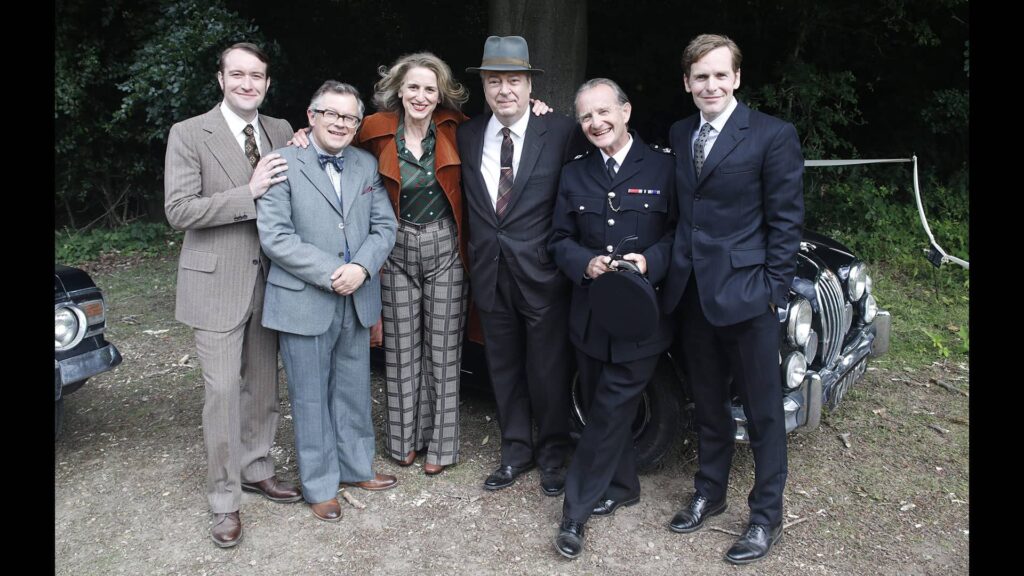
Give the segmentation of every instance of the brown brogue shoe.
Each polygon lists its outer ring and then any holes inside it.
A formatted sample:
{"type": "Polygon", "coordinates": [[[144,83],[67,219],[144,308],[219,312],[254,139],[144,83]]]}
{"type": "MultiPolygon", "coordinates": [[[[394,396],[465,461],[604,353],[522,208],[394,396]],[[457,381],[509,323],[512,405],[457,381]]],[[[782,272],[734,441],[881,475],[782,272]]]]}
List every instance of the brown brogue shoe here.
{"type": "Polygon", "coordinates": [[[440,474],[447,467],[444,465],[428,463],[425,463],[423,467],[424,473],[431,476],[440,474]]]}
{"type": "Polygon", "coordinates": [[[407,467],[413,464],[417,455],[417,451],[413,450],[408,453],[405,459],[401,460],[396,460],[397,464],[403,467],[407,467]]]}
{"type": "Polygon", "coordinates": [[[213,518],[213,524],[210,531],[211,538],[218,547],[223,548],[228,548],[237,545],[242,536],[242,528],[240,520],[239,511],[228,513],[214,513],[213,518]]]}
{"type": "Polygon", "coordinates": [[[386,490],[392,488],[398,484],[396,476],[386,474],[376,473],[373,479],[365,481],[353,483],[342,483],[343,486],[357,487],[369,491],[377,491],[386,490]]]}
{"type": "Polygon", "coordinates": [[[296,502],[302,499],[301,490],[290,483],[279,480],[276,476],[272,476],[257,483],[251,483],[241,482],[242,489],[246,491],[258,493],[270,500],[275,502],[286,503],[296,502]]]}
{"type": "Polygon", "coordinates": [[[339,522],[342,516],[342,511],[337,498],[333,498],[327,501],[313,504],[310,504],[311,512],[317,519],[328,522],[339,522]]]}

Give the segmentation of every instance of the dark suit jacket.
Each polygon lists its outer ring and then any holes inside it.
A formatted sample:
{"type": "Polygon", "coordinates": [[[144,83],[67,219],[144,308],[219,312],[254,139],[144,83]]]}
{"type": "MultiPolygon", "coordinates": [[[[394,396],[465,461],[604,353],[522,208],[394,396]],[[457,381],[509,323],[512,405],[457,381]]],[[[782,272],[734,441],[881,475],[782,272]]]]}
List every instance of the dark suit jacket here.
{"type": "Polygon", "coordinates": [[[673,247],[671,271],[662,294],[663,312],[675,310],[692,272],[696,278],[702,308],[707,319],[715,326],[732,325],[764,313],[771,303],[779,307],[785,306],[790,285],[795,272],[795,257],[799,248],[804,215],[802,180],[804,165],[799,141],[793,125],[738,103],[707,157],[698,180],[693,164],[691,138],[699,124],[699,113],[675,123],[670,130],[670,142],[676,154],[676,180],[679,193],[679,218],[673,247]]]}
{"type": "Polygon", "coordinates": [[[639,342],[630,342],[617,339],[592,320],[589,298],[590,281],[584,277],[587,265],[595,255],[609,255],[608,248],[617,246],[620,240],[631,235],[639,236],[636,241],[622,246],[622,254],[633,252],[643,254],[647,262],[649,280],[657,289],[668,272],[676,210],[674,178],[675,158],[669,153],[652,150],[634,133],[634,141],[614,180],[609,181],[600,152],[595,151],[566,165],[563,169],[554,219],[555,229],[550,244],[551,253],[559,267],[573,284],[569,331],[571,343],[589,356],[603,361],[626,362],[658,354],[670,346],[672,335],[670,316],[664,314],[657,330],[649,339],[639,342]],[[616,194],[609,205],[609,190],[616,194]]]}
{"type": "Polygon", "coordinates": [[[582,149],[582,135],[573,121],[562,115],[531,116],[527,126],[519,168],[516,174],[507,211],[499,223],[480,170],[485,130],[491,114],[483,114],[460,125],[457,134],[459,153],[463,163],[463,187],[466,203],[471,286],[475,305],[485,311],[493,310],[499,255],[503,256],[525,299],[533,308],[541,308],[567,294],[568,283],[550,257],[547,248],[552,229],[552,219],[561,166],[582,149]]]}

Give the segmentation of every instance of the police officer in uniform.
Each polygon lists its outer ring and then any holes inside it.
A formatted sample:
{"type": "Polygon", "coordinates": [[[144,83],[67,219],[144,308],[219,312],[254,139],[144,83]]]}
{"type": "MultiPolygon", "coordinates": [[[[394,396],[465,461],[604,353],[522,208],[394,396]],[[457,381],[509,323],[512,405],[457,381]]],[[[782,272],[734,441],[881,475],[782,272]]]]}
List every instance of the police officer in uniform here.
{"type": "Polygon", "coordinates": [[[624,91],[612,80],[598,78],[584,82],[575,95],[576,116],[586,137],[598,150],[578,157],[563,168],[554,217],[555,231],[548,246],[556,263],[573,284],[569,329],[575,350],[587,422],[566,477],[562,524],[554,546],[564,556],[575,559],[582,550],[585,524],[591,515],[607,516],[620,507],[639,503],[640,490],[630,428],[642,392],[655,370],[660,354],[671,345],[671,320],[657,311],[654,289],[667,274],[675,219],[674,156],[666,150],[651,149],[628,128],[631,106],[624,91]],[[627,339],[605,326],[592,298],[602,275],[630,275],[618,259],[630,261],[647,280],[638,275],[632,279],[649,285],[650,297],[637,301],[617,301],[612,305],[626,311],[636,306],[652,306],[655,311],[648,335],[627,339]]]}

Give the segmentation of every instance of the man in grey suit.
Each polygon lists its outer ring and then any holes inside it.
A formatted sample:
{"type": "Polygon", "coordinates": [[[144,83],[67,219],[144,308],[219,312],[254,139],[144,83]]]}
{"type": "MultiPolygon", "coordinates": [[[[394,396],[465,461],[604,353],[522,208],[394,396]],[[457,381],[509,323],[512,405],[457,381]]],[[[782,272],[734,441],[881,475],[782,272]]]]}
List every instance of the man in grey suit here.
{"type": "Polygon", "coordinates": [[[317,90],[307,111],[312,146],[306,148],[288,147],[278,151],[291,167],[286,179],[273,185],[257,204],[259,239],[271,261],[263,318],[264,326],[280,332],[280,344],[292,404],[299,472],[305,498],[317,519],[333,522],[342,518],[336,494],[340,483],[354,483],[369,489],[386,489],[398,483],[394,476],[373,473],[375,439],[371,413],[369,330],[382,314],[379,273],[396,240],[397,221],[379,175],[375,157],[351,145],[365,110],[356,88],[330,79],[317,90]]]}
{"type": "Polygon", "coordinates": [[[484,481],[484,489],[495,490],[511,486],[517,476],[537,465],[541,467],[541,489],[547,496],[557,496],[564,490],[564,464],[569,444],[568,418],[570,350],[567,331],[570,284],[551,258],[546,246],[553,229],[552,220],[561,167],[583,143],[582,135],[572,120],[558,113],[532,117],[528,112],[533,75],[544,72],[530,65],[526,40],[518,36],[487,38],[481,66],[466,69],[481,74],[485,97],[491,112],[461,124],[457,133],[469,230],[469,254],[472,294],[481,319],[489,371],[495,395],[502,438],[500,466],[484,481]],[[538,437],[534,443],[531,419],[537,421],[538,437]]]}
{"type": "Polygon", "coordinates": [[[177,275],[176,319],[193,328],[205,385],[203,432],[207,455],[207,496],[214,519],[210,537],[221,548],[235,546],[243,535],[239,516],[240,490],[255,491],[276,502],[295,502],[302,498],[297,488],[276,478],[270,451],[278,427],[277,335],[260,325],[268,263],[260,248],[255,222],[255,200],[264,194],[272,183],[283,180],[287,165],[280,155],[266,152],[285,144],[292,134],[289,122],[257,114],[270,83],[267,56],[254,44],[238,43],[221,53],[217,77],[225,98],[209,112],[175,124],[168,137],[165,171],[165,215],[173,228],[185,231],[177,275]]]}

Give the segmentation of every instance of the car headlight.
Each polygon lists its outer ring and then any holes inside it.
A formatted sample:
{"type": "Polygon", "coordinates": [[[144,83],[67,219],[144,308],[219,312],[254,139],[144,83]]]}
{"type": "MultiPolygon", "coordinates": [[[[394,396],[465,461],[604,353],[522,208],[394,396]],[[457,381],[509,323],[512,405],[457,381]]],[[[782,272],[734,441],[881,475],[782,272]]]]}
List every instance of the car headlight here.
{"type": "Polygon", "coordinates": [[[796,298],[791,302],[788,315],[787,336],[791,344],[798,346],[803,346],[807,341],[811,328],[813,315],[810,303],[805,298],[796,298]]]}
{"type": "Polygon", "coordinates": [[[804,344],[803,351],[806,361],[809,364],[813,363],[817,353],[818,347],[818,338],[817,334],[814,330],[810,330],[808,336],[806,343],[804,344]]]}
{"type": "Polygon", "coordinates": [[[861,316],[865,324],[866,323],[871,323],[874,319],[878,311],[878,307],[877,302],[874,296],[869,293],[861,304],[861,316]]]}
{"type": "Polygon", "coordinates": [[[806,372],[807,364],[805,356],[800,352],[793,352],[786,358],[784,370],[785,379],[783,384],[790,390],[798,388],[803,382],[806,372]]]}
{"type": "Polygon", "coordinates": [[[84,314],[76,308],[66,307],[60,307],[55,310],[55,351],[62,351],[73,347],[79,343],[84,337],[86,330],[86,320],[84,314]]]}
{"type": "Polygon", "coordinates": [[[868,279],[867,266],[861,262],[857,262],[851,266],[848,277],[848,293],[851,300],[855,302],[860,300],[863,296],[866,290],[868,279]]]}

